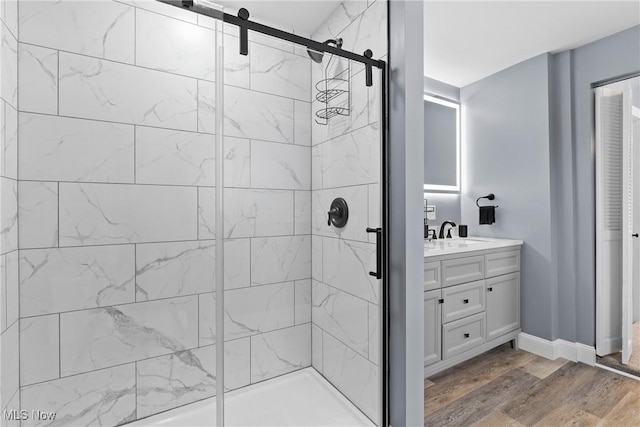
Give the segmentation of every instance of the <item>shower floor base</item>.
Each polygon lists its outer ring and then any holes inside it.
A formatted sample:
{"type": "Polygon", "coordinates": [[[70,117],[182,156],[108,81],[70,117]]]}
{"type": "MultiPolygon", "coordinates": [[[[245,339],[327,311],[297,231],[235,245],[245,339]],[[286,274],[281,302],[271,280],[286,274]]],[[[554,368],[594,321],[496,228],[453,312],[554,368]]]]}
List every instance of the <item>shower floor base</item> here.
{"type": "MultiPolygon", "coordinates": [[[[311,367],[227,393],[225,397],[225,426],[374,426],[374,424],[347,399],[311,367]]],[[[193,426],[216,426],[216,409],[215,398],[211,398],[175,409],[134,422],[126,426],[172,426],[176,427],[193,426]]]]}

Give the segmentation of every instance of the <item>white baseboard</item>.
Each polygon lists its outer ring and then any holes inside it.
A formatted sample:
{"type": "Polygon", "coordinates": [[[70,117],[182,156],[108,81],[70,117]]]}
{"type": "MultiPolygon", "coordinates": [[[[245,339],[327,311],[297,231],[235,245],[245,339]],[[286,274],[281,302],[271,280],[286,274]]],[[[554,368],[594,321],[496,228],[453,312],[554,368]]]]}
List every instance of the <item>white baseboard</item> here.
{"type": "Polygon", "coordinates": [[[518,336],[518,345],[521,349],[538,355],[551,360],[554,360],[561,357],[576,362],[581,362],[594,367],[596,360],[595,348],[579,343],[574,343],[560,339],[551,341],[521,332],[518,336]]]}

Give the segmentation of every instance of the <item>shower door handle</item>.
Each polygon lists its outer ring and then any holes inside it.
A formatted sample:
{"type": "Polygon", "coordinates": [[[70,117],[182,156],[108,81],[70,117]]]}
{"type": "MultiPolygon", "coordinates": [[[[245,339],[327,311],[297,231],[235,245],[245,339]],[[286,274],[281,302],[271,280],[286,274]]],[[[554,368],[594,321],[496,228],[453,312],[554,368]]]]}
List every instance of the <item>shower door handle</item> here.
{"type": "Polygon", "coordinates": [[[369,272],[369,274],[377,279],[381,279],[382,277],[382,228],[373,228],[367,227],[366,230],[367,233],[376,233],[376,272],[369,272]]]}

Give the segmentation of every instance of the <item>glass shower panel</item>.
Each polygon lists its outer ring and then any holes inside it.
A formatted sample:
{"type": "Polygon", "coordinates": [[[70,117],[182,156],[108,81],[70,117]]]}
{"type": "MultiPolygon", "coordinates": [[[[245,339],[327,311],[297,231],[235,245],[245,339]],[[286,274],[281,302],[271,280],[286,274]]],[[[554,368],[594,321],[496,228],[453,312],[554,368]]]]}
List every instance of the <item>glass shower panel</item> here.
{"type": "MultiPolygon", "coordinates": [[[[217,21],[159,2],[65,1],[18,1],[20,32],[4,33],[16,45],[21,83],[17,88],[18,105],[10,106],[19,127],[16,186],[18,236],[16,253],[3,254],[3,263],[15,260],[16,296],[10,304],[21,307],[9,332],[18,342],[20,372],[1,368],[2,395],[18,393],[20,410],[52,412],[61,425],[124,424],[216,395],[216,326],[213,320],[217,280],[216,243],[215,210],[216,173],[216,139],[222,140],[216,124],[215,88],[222,76],[216,76],[216,63],[221,64],[216,48],[217,21]]],[[[3,336],[3,350],[10,348],[3,336]]],[[[203,422],[213,426],[214,417],[203,422]]]]}
{"type": "Polygon", "coordinates": [[[366,87],[364,65],[327,54],[309,56],[307,48],[249,31],[249,55],[239,55],[238,28],[224,25],[224,213],[225,287],[224,295],[225,421],[226,425],[328,425],[341,422],[356,425],[381,424],[381,371],[380,340],[382,319],[380,281],[368,273],[376,271],[376,238],[366,227],[380,227],[381,183],[380,71],[374,68],[374,86],[366,87]],[[328,211],[335,198],[343,198],[348,205],[349,219],[344,227],[327,225],[328,211]]]}

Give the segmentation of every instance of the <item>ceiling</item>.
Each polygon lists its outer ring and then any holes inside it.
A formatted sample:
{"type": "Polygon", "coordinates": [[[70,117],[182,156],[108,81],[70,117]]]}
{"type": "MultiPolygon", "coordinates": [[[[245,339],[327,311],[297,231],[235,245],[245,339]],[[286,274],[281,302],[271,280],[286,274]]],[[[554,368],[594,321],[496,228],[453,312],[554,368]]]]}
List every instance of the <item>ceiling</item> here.
{"type": "Polygon", "coordinates": [[[224,6],[228,13],[236,13],[239,8],[246,8],[250,12],[252,19],[262,23],[278,27],[288,31],[292,30],[296,33],[308,37],[322,24],[341,3],[339,0],[225,0],[219,1],[213,0],[214,2],[224,6]]]}
{"type": "Polygon", "coordinates": [[[537,55],[547,52],[553,53],[580,46],[620,31],[640,23],[640,1],[449,1],[425,1],[425,46],[424,69],[427,76],[458,87],[462,87],[537,55]]]}

